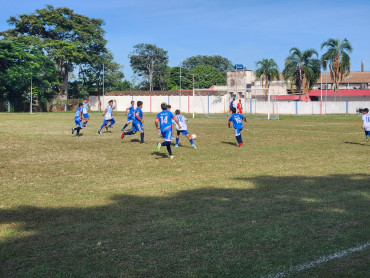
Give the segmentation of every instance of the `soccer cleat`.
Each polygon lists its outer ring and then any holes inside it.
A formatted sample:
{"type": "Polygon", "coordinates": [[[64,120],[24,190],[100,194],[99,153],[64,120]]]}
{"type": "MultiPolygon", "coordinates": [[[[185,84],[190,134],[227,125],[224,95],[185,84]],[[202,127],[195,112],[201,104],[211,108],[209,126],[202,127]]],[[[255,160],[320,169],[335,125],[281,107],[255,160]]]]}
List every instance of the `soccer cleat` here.
{"type": "Polygon", "coordinates": [[[142,142],[139,144],[146,144],[146,142],[142,142]]]}
{"type": "Polygon", "coordinates": [[[172,155],[169,156],[171,160],[172,159],[175,157],[172,155]]]}
{"type": "Polygon", "coordinates": [[[108,130],[108,126],[106,124],[105,128],[107,132],[108,130]]]}
{"type": "Polygon", "coordinates": [[[157,142],[157,147],[156,148],[158,152],[160,151],[161,147],[161,143],[157,142]]]}
{"type": "Polygon", "coordinates": [[[98,134],[102,134],[100,129],[98,132],[98,134]]]}
{"type": "Polygon", "coordinates": [[[241,147],[243,144],[243,142],[242,142],[236,147],[241,147]]]}
{"type": "Polygon", "coordinates": [[[192,145],[193,149],[196,149],[196,145],[194,144],[192,145]]]}
{"type": "Polygon", "coordinates": [[[74,128],[72,128],[72,134],[74,134],[74,128]]]}
{"type": "Polygon", "coordinates": [[[177,143],[175,146],[176,148],[180,146],[178,145],[177,143]]]}
{"type": "Polygon", "coordinates": [[[369,138],[366,138],[366,141],[369,142],[369,138]]]}
{"type": "Polygon", "coordinates": [[[124,130],[121,135],[121,139],[123,139],[125,135],[125,134],[124,130]]]}

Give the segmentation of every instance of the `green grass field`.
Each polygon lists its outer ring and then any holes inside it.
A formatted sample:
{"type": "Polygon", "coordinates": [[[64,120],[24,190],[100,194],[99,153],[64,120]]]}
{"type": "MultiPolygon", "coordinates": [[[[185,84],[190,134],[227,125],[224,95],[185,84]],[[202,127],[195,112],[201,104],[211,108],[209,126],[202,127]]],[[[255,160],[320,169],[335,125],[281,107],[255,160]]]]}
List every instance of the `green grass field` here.
{"type": "MultiPolygon", "coordinates": [[[[237,149],[233,129],[227,129],[227,119],[196,118],[189,121],[189,131],[198,135],[196,142],[197,149],[193,150],[185,137],[181,137],[180,148],[173,148],[175,158],[170,161],[164,147],[159,154],[155,149],[158,136],[154,129],[154,114],[144,114],[147,145],[139,145],[139,134],[120,140],[120,132],[124,119],[122,112],[116,117],[117,123],[110,133],[96,134],[103,118],[100,113],[92,113],[89,127],[82,130],[83,136],[78,138],[72,135],[70,130],[74,123],[72,113],[0,114],[0,277],[260,277],[287,271],[291,268],[357,246],[367,244],[370,239],[370,170],[369,165],[370,143],[365,142],[360,116],[309,116],[305,117],[281,116],[279,121],[249,120],[243,132],[244,146],[237,149]]],[[[370,270],[370,251],[368,246],[362,250],[301,271],[292,272],[291,277],[368,277],[370,270]]]]}

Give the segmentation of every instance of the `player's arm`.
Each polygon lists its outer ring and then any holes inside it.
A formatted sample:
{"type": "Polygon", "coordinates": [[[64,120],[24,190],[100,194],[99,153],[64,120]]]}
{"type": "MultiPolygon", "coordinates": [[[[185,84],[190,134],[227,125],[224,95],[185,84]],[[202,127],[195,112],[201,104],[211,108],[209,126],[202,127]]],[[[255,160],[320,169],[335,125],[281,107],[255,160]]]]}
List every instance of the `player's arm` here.
{"type": "Polygon", "coordinates": [[[83,111],[82,110],[78,113],[80,114],[79,120],[82,120],[83,111]]]}
{"type": "Polygon", "coordinates": [[[362,120],[361,128],[364,129],[364,122],[366,121],[362,120]]]}
{"type": "Polygon", "coordinates": [[[104,117],[107,112],[107,109],[105,109],[103,114],[102,114],[104,117]]]}
{"type": "Polygon", "coordinates": [[[180,124],[176,117],[171,118],[173,119],[176,124],[180,127],[182,126],[180,124]]]}
{"type": "Polygon", "coordinates": [[[127,115],[129,108],[130,107],[126,108],[125,112],[125,116],[127,116],[127,115]]]}
{"type": "Polygon", "coordinates": [[[155,121],[155,125],[157,130],[159,130],[160,129],[159,124],[159,118],[156,118],[155,121]]]}
{"type": "Polygon", "coordinates": [[[136,116],[136,119],[142,123],[144,123],[144,120],[141,119],[138,112],[137,114],[136,112],[135,118],[136,116]]]}
{"type": "Polygon", "coordinates": [[[231,123],[229,119],[228,124],[228,128],[232,127],[231,126],[231,123]]]}

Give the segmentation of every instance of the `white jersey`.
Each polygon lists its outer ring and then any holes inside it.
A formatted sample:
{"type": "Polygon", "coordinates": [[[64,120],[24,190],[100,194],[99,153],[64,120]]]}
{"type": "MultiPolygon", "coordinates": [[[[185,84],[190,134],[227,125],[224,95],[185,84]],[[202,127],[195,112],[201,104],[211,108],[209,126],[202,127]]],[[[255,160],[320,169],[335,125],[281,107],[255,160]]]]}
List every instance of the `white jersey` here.
{"type": "Polygon", "coordinates": [[[362,119],[364,126],[364,130],[366,131],[370,131],[370,114],[366,113],[368,114],[364,114],[362,115],[362,119]]]}
{"type": "Polygon", "coordinates": [[[87,103],[83,102],[83,114],[87,114],[88,112],[87,113],[88,103],[86,102],[87,103]]]}
{"type": "Polygon", "coordinates": [[[184,131],[182,130],[187,130],[187,126],[186,121],[188,121],[188,119],[180,114],[175,116],[178,121],[180,125],[179,127],[176,123],[176,129],[179,130],[184,131]]]}
{"type": "Polygon", "coordinates": [[[107,111],[105,114],[104,118],[105,120],[109,120],[113,118],[112,113],[113,113],[113,109],[115,109],[110,105],[108,105],[106,109],[107,111]]]}

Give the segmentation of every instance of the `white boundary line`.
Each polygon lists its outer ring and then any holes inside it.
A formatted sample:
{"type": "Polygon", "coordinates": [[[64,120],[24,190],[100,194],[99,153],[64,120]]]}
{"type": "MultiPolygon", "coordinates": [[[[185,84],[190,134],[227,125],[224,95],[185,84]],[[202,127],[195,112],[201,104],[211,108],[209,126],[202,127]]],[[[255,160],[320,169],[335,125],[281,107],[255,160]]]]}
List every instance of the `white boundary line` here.
{"type": "Polygon", "coordinates": [[[270,274],[266,276],[262,276],[262,278],[273,278],[286,277],[286,276],[303,270],[312,268],[320,264],[322,264],[331,261],[331,260],[343,257],[352,253],[360,251],[364,249],[369,246],[370,246],[370,242],[366,242],[368,243],[351,248],[338,252],[328,256],[324,256],[316,260],[296,266],[292,267],[287,271],[279,272],[274,274],[270,274]]]}

